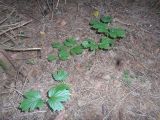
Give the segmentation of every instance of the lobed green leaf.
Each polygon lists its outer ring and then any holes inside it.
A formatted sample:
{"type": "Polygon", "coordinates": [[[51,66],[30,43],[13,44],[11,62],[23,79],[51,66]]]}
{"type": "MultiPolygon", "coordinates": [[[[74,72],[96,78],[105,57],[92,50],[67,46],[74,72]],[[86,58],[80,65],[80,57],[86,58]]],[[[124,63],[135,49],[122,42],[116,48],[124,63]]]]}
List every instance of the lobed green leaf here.
{"type": "Polygon", "coordinates": [[[53,79],[58,80],[56,81],[61,81],[66,80],[69,75],[67,71],[62,70],[58,70],[56,73],[52,74],[53,79]]]}

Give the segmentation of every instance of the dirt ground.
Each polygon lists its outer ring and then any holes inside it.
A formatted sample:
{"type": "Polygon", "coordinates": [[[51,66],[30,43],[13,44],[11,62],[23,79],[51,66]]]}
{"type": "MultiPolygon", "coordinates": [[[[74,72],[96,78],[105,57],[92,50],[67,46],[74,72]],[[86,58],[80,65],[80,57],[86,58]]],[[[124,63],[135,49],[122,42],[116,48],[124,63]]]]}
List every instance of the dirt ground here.
{"type": "Polygon", "coordinates": [[[160,120],[160,1],[140,0],[108,0],[104,1],[94,0],[69,0],[65,1],[61,0],[56,10],[55,8],[57,1],[55,0],[54,9],[53,11],[49,11],[46,6],[44,1],[40,0],[35,1],[33,0],[24,1],[18,0],[0,0],[0,58],[8,60],[9,57],[8,66],[11,68],[7,71],[0,70],[0,120],[160,120]],[[54,52],[51,46],[53,41],[63,41],[69,37],[75,37],[79,43],[86,38],[92,38],[98,41],[100,36],[90,29],[89,22],[93,17],[92,14],[94,7],[98,8],[101,14],[103,15],[105,11],[114,18],[112,25],[124,28],[127,32],[126,37],[118,41],[113,49],[108,51],[98,51],[94,54],[86,51],[81,55],[73,57],[66,61],[62,61],[58,60],[51,63],[46,59],[49,54],[54,52]],[[40,90],[44,99],[47,90],[57,83],[52,79],[51,74],[60,68],[62,68],[69,72],[69,77],[66,82],[71,85],[71,99],[65,103],[65,110],[58,112],[51,112],[46,105],[43,109],[32,112],[22,112],[17,108],[23,97],[16,91],[23,93],[30,89],[40,90]],[[41,53],[34,51],[18,51],[2,50],[8,48],[25,48],[41,48],[41,53]],[[35,61],[33,65],[28,62],[32,60],[35,61]],[[126,70],[128,78],[124,77],[126,70]],[[45,36],[40,33],[45,31],[45,36]],[[25,26],[21,24],[28,22],[25,26]],[[20,37],[20,33],[25,35],[20,37]],[[129,85],[125,83],[129,81],[129,85]]]}

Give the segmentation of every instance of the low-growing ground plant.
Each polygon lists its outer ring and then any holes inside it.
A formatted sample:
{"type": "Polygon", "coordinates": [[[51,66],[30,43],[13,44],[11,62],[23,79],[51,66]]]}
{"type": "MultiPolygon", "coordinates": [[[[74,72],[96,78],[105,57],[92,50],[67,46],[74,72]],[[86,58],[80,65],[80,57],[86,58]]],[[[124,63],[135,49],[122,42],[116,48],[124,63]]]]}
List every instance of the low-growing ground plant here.
{"type": "MultiPolygon", "coordinates": [[[[75,38],[71,37],[72,38],[68,38],[62,43],[58,42],[54,42],[53,41],[52,46],[54,49],[58,49],[58,55],[59,59],[64,61],[69,59],[72,56],[78,55],[82,54],[85,49],[88,49],[88,51],[104,50],[108,50],[115,46],[114,45],[117,39],[124,38],[125,36],[125,30],[124,30],[121,28],[119,28],[111,27],[110,24],[112,21],[112,17],[110,16],[105,16],[100,19],[95,19],[91,20],[89,24],[91,27],[91,29],[96,30],[96,33],[101,34],[102,34],[102,36],[99,42],[97,43],[93,40],[89,38],[84,39],[81,43],[78,43],[75,38]]],[[[51,62],[55,60],[53,56],[55,55],[48,55],[48,61],[51,62]]]]}
{"type": "MultiPolygon", "coordinates": [[[[96,19],[90,21],[89,25],[90,25],[92,29],[96,30],[96,33],[99,33],[103,35],[98,43],[93,40],[89,38],[84,39],[81,43],[78,43],[75,38],[68,38],[62,43],[58,42],[54,42],[52,43],[52,47],[53,49],[57,49],[58,53],[57,52],[58,56],[56,56],[53,54],[49,54],[47,58],[48,62],[52,62],[58,59],[57,58],[64,61],[69,59],[72,56],[78,55],[82,54],[84,50],[92,51],[101,50],[107,50],[111,49],[114,45],[117,39],[125,37],[125,32],[123,29],[119,28],[110,27],[110,25],[109,25],[112,21],[112,17],[108,16],[103,16],[100,20],[96,19]]],[[[32,90],[27,91],[23,96],[24,97],[22,101],[19,106],[20,109],[25,112],[28,111],[32,111],[38,108],[38,109],[43,107],[45,103],[47,104],[52,111],[59,111],[64,109],[63,102],[65,102],[69,100],[71,94],[70,93],[70,88],[67,84],[63,83],[61,83],[53,87],[48,90],[47,95],[48,99],[44,101],[41,97],[40,91],[32,90]]],[[[69,74],[64,70],[62,69],[52,74],[52,78],[56,81],[60,81],[62,82],[68,78],[69,74]]],[[[129,78],[127,72],[126,73],[125,71],[123,76],[124,80],[127,84],[130,84],[129,78]]]]}
{"type": "MultiPolygon", "coordinates": [[[[42,99],[40,91],[36,90],[29,90],[23,94],[23,99],[20,104],[19,107],[21,110],[21,111],[26,112],[34,111],[35,109],[39,109],[43,107],[46,103],[47,104],[49,108],[53,111],[59,111],[64,109],[63,103],[68,101],[70,98],[71,93],[70,92],[70,86],[68,84],[64,83],[58,83],[60,84],[56,85],[48,90],[47,95],[48,99],[46,100],[44,100],[42,99]]],[[[62,81],[68,78],[68,73],[66,71],[62,70],[58,70],[56,73],[52,74],[54,80],[62,81]]]]}

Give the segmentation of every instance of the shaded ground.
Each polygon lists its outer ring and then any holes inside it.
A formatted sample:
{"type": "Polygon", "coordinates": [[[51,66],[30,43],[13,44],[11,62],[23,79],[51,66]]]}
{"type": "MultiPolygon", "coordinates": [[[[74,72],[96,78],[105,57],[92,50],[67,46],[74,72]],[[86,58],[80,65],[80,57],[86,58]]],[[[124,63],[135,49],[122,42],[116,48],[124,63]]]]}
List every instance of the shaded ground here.
{"type": "MultiPolygon", "coordinates": [[[[2,14],[1,20],[4,20],[11,12],[15,8],[14,12],[4,23],[0,24],[0,32],[4,31],[3,26],[23,21],[28,21],[32,19],[32,22],[26,25],[2,35],[0,40],[2,47],[7,46],[17,48],[40,47],[42,48],[41,58],[37,57],[36,52],[7,52],[18,72],[14,73],[9,76],[6,72],[1,70],[0,99],[0,106],[1,112],[0,119],[5,120],[55,120],[100,120],[104,119],[113,120],[159,120],[160,118],[160,64],[160,20],[158,3],[143,1],[139,2],[135,1],[107,1],[105,8],[104,6],[100,2],[87,0],[75,1],[67,1],[66,5],[62,1],[60,2],[57,10],[54,10],[53,17],[51,12],[48,12],[44,18],[41,13],[45,14],[44,8],[40,10],[36,2],[31,2],[19,1],[19,3],[10,0],[1,2],[0,2],[1,15],[2,14]],[[91,30],[88,24],[92,17],[93,6],[98,7],[103,13],[106,8],[108,14],[114,18],[113,26],[117,26],[126,29],[127,33],[125,38],[117,42],[115,48],[109,51],[98,51],[96,55],[87,51],[81,55],[73,57],[67,61],[57,61],[53,63],[49,63],[46,58],[49,53],[53,53],[53,49],[51,47],[51,43],[56,40],[63,41],[69,37],[75,37],[79,42],[86,38],[92,38],[98,41],[100,37],[100,35],[95,34],[95,31],[91,30]],[[65,110],[59,113],[52,112],[45,106],[43,110],[27,113],[20,112],[17,108],[22,98],[14,89],[15,89],[23,93],[25,91],[32,88],[41,91],[44,97],[47,90],[57,83],[51,79],[51,73],[62,67],[70,73],[69,79],[67,81],[72,87],[72,96],[70,101],[65,104],[65,110]],[[28,57],[35,61],[35,65],[28,64],[28,57]],[[45,36],[40,35],[40,33],[45,25],[45,36]],[[26,37],[18,37],[19,33],[24,33],[26,37]],[[127,71],[129,77],[126,79],[123,74],[127,71]],[[126,81],[132,82],[130,85],[126,85],[126,81]],[[8,88],[4,88],[4,86],[8,86],[8,88]]],[[[5,57],[1,53],[0,57],[5,57]]]]}

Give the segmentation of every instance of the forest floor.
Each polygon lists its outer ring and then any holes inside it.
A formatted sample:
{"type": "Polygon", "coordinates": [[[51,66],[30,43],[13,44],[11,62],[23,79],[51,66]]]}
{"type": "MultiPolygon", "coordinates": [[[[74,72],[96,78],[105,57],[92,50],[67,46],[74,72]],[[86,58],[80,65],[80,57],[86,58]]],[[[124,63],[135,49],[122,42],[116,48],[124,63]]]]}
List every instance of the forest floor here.
{"type": "Polygon", "coordinates": [[[160,120],[160,8],[159,10],[160,3],[154,4],[150,1],[144,0],[140,2],[134,1],[112,0],[108,0],[105,7],[107,14],[113,17],[112,25],[120,27],[127,30],[126,37],[117,41],[115,47],[108,51],[97,51],[95,55],[94,53],[85,51],[82,55],[75,56],[66,61],[58,60],[54,62],[48,62],[47,59],[48,54],[55,53],[51,45],[53,41],[58,41],[62,42],[69,37],[75,37],[78,42],[82,41],[86,38],[91,38],[99,42],[100,35],[96,34],[95,31],[90,29],[89,22],[92,18],[93,6],[101,9],[101,4],[97,0],[90,2],[87,0],[67,0],[66,4],[60,0],[60,2],[57,9],[52,12],[47,12],[44,6],[44,3],[38,3],[30,0],[30,2],[22,1],[16,2],[16,0],[4,0],[0,2],[0,46],[1,50],[0,54],[0,58],[8,60],[9,57],[10,71],[7,72],[0,68],[0,120],[160,120]],[[61,68],[62,68],[69,73],[69,77],[66,82],[71,85],[71,98],[68,102],[64,103],[65,109],[60,112],[51,112],[46,105],[43,109],[32,112],[21,112],[18,108],[20,102],[23,98],[17,91],[23,93],[29,89],[40,90],[44,97],[49,88],[58,83],[52,79],[51,74],[61,68]],[[6,51],[6,49],[11,49],[41,48],[41,52],[37,55],[37,51],[6,51]],[[45,31],[45,36],[40,33],[45,31]],[[40,10],[40,4],[43,9],[40,10]],[[22,24],[27,22],[27,24],[22,24]]]}

